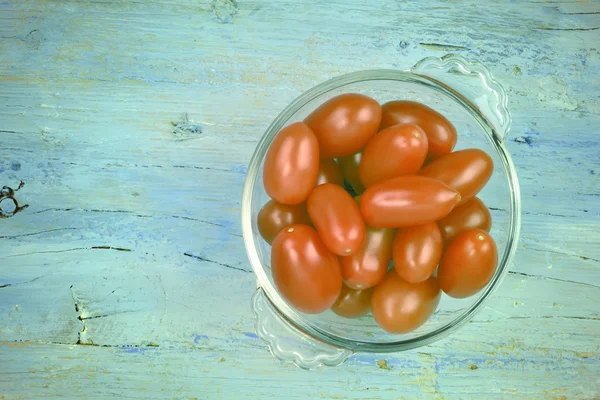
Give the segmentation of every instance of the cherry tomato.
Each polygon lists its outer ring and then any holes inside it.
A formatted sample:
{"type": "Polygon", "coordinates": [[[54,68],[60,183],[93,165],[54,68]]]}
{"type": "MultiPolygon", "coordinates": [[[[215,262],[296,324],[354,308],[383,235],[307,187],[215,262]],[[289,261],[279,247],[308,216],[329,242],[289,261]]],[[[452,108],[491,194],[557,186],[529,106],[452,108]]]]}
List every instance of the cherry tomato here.
{"type": "Polygon", "coordinates": [[[410,227],[399,230],[395,237],[393,244],[393,257],[395,269],[399,276],[406,281],[410,283],[416,283],[424,281],[431,276],[438,264],[442,255],[443,247],[443,243],[440,231],[435,221],[424,224],[410,227]]]}
{"type": "Polygon", "coordinates": [[[488,233],[480,229],[473,229],[462,233],[450,244],[443,256],[438,269],[438,277],[442,290],[451,297],[458,298],[468,297],[476,293],[486,286],[492,277],[497,267],[498,255],[495,242],[488,233]]]}
{"type": "Polygon", "coordinates": [[[273,200],[269,200],[260,210],[257,217],[257,223],[259,232],[263,238],[267,243],[271,244],[276,235],[284,228],[290,225],[297,224],[304,224],[309,225],[311,224],[306,207],[306,203],[302,203],[297,205],[287,205],[278,203],[273,200]]]}
{"type": "MultiPolygon", "coordinates": [[[[356,253],[350,256],[338,257],[342,268],[343,280],[348,287],[355,290],[365,289],[375,286],[384,278],[391,260],[392,254],[392,245],[396,230],[385,228],[375,228],[365,224],[365,238],[362,245],[356,253]]],[[[357,196],[353,199],[360,207],[360,200],[361,196],[357,196]]]]}
{"type": "Polygon", "coordinates": [[[442,115],[436,111],[420,103],[409,101],[391,101],[382,105],[383,113],[380,129],[384,129],[390,126],[398,124],[415,124],[421,127],[427,136],[429,144],[428,153],[432,158],[436,158],[440,156],[451,152],[455,145],[457,140],[457,135],[455,127],[442,115]]]}
{"type": "Polygon", "coordinates": [[[359,152],[352,155],[341,157],[338,158],[338,163],[343,176],[353,188],[356,194],[360,195],[364,192],[365,188],[361,181],[359,171],[359,166],[361,162],[362,156],[362,152],[359,152]]]}
{"type": "Polygon", "coordinates": [[[370,139],[363,153],[359,168],[360,177],[363,184],[367,187],[384,180],[399,176],[416,174],[421,167],[427,155],[428,144],[426,136],[421,128],[413,124],[394,125],[381,131],[370,139]]]}
{"type": "Polygon", "coordinates": [[[357,252],[353,255],[339,258],[342,269],[342,275],[345,283],[352,289],[363,289],[375,286],[384,278],[392,257],[392,244],[396,230],[395,229],[381,228],[374,228],[367,225],[364,242],[357,252]]]}
{"type": "Polygon", "coordinates": [[[273,241],[271,252],[271,266],[274,283],[283,297],[293,306],[300,311],[307,313],[320,313],[330,308],[339,296],[342,286],[342,280],[340,268],[337,257],[328,251],[314,229],[305,225],[298,224],[289,226],[280,232],[273,241]]]}
{"type": "Polygon", "coordinates": [[[384,181],[367,188],[361,198],[361,211],[367,224],[375,227],[396,228],[422,224],[440,219],[448,214],[456,204],[460,203],[460,194],[438,180],[420,176],[403,176],[384,181]]]}
{"type": "Polygon", "coordinates": [[[358,206],[349,194],[342,187],[329,183],[325,183],[314,188],[307,201],[307,208],[310,217],[326,247],[335,254],[347,256],[355,253],[362,245],[365,235],[365,226],[358,206]]]}
{"type": "Polygon", "coordinates": [[[271,198],[282,204],[298,204],[306,200],[316,181],[319,169],[319,151],[317,139],[310,129],[303,123],[297,122],[282,129],[275,137],[266,154],[263,175],[264,186],[267,193],[271,198]]]}
{"type": "Polygon", "coordinates": [[[485,185],[492,175],[493,169],[493,162],[490,156],[483,151],[478,149],[466,149],[447,154],[433,161],[421,170],[419,174],[425,176],[443,181],[451,188],[459,192],[462,198],[461,203],[464,203],[477,194],[485,185]]]}
{"type": "Polygon", "coordinates": [[[358,152],[378,130],[382,114],[381,107],[377,101],[367,96],[353,93],[338,95],[324,103],[305,118],[304,122],[310,127],[318,139],[320,150],[320,157],[325,158],[332,158],[349,155],[358,152]]]}
{"type": "Polygon", "coordinates": [[[334,313],[346,318],[356,318],[367,314],[370,308],[370,302],[373,290],[372,288],[363,290],[354,290],[344,285],[338,298],[331,308],[334,313]]]}
{"type": "Polygon", "coordinates": [[[455,238],[460,234],[465,231],[476,228],[485,230],[486,232],[490,231],[492,224],[492,220],[490,212],[483,202],[479,198],[475,197],[462,204],[457,206],[448,215],[437,222],[444,242],[448,245],[455,238]]]}
{"type": "Polygon", "coordinates": [[[320,162],[319,171],[316,183],[317,186],[326,183],[331,183],[343,187],[344,183],[344,179],[341,172],[339,167],[335,160],[331,159],[322,159],[320,162]]]}
{"type": "Polygon", "coordinates": [[[392,333],[406,333],[414,330],[426,322],[429,317],[435,312],[441,298],[438,280],[432,277],[420,283],[409,283],[399,277],[395,270],[390,270],[384,279],[375,289],[371,299],[371,308],[374,319],[385,331],[392,333]]]}

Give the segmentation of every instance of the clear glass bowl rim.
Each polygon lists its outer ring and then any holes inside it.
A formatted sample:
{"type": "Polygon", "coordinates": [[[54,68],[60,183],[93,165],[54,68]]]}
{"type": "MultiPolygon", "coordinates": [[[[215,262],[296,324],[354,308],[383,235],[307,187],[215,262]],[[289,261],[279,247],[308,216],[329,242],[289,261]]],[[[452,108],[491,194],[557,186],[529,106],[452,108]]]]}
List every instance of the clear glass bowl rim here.
{"type": "MultiPolygon", "coordinates": [[[[445,337],[470,320],[499,286],[513,260],[517,247],[521,222],[521,209],[520,190],[516,171],[510,155],[503,140],[507,132],[499,132],[500,127],[495,127],[469,99],[445,83],[441,85],[438,80],[421,73],[417,74],[408,70],[375,69],[353,72],[335,77],[313,87],[302,94],[289,104],[272,122],[259,142],[250,162],[244,185],[241,211],[244,242],[251,266],[257,278],[257,285],[263,292],[267,299],[284,319],[303,334],[336,347],[361,352],[397,352],[424,346],[445,337]],[[448,324],[421,336],[409,339],[383,343],[348,340],[331,334],[311,324],[303,318],[283,300],[269,279],[258,255],[254,239],[251,204],[255,184],[262,162],[270,144],[277,133],[294,114],[312,100],[325,93],[350,84],[376,80],[388,80],[404,82],[410,80],[434,86],[459,103],[483,126],[489,126],[490,137],[501,159],[509,181],[511,207],[507,245],[498,266],[498,271],[480,295],[477,301],[448,324]]],[[[493,79],[487,70],[480,64],[476,64],[487,72],[487,79],[493,79]]],[[[472,64],[460,57],[452,56],[463,60],[467,64],[472,64]]],[[[509,120],[510,127],[510,114],[505,115],[509,120]]]]}

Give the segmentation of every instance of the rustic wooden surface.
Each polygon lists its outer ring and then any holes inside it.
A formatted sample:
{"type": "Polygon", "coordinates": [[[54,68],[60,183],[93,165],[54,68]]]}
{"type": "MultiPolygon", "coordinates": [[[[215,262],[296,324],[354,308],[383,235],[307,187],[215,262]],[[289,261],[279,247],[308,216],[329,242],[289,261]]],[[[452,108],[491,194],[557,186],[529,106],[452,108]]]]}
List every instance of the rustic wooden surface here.
{"type": "Polygon", "coordinates": [[[600,398],[600,3],[589,1],[313,1],[199,0],[125,1],[0,1],[0,186],[26,184],[14,197],[29,208],[0,221],[0,399],[83,398],[265,399],[344,398],[600,398]],[[484,62],[508,90],[514,121],[508,144],[521,178],[524,208],[522,238],[514,266],[495,296],[472,322],[453,335],[428,347],[397,354],[358,354],[339,367],[307,371],[277,362],[254,333],[249,301],[256,284],[242,244],[239,211],[243,180],[253,148],[272,119],[295,97],[317,83],[342,73],[369,68],[407,68],[423,57],[449,52],[484,62]]]}

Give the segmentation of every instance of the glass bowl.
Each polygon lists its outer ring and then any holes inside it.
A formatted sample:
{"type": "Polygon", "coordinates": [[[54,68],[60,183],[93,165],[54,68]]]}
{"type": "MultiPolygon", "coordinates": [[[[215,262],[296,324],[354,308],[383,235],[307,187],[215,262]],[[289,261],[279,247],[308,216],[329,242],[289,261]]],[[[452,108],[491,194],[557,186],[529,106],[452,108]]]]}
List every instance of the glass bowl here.
{"type": "Polygon", "coordinates": [[[303,368],[339,364],[355,352],[397,352],[429,344],[451,333],[470,319],[498,287],[506,274],[516,251],[520,228],[521,210],[519,186],[515,168],[505,145],[505,139],[511,123],[506,94],[484,66],[476,62],[469,62],[460,56],[450,54],[441,58],[427,57],[408,70],[370,70],[351,73],[334,78],[316,86],[304,93],[284,109],[271,124],[258,144],[249,166],[244,188],[242,207],[242,223],[244,240],[249,259],[257,278],[257,289],[252,300],[257,335],[267,342],[273,355],[282,360],[292,362],[303,368]],[[497,243],[500,260],[496,271],[489,284],[475,296],[464,299],[454,299],[443,294],[437,310],[423,326],[408,334],[389,334],[377,326],[371,314],[357,319],[345,319],[329,311],[316,315],[309,315],[295,310],[281,297],[273,283],[270,268],[270,246],[260,237],[256,221],[259,210],[269,199],[263,187],[262,174],[265,155],[272,141],[281,128],[294,122],[301,121],[313,110],[331,97],[348,92],[366,94],[382,103],[392,100],[414,100],[430,106],[448,118],[458,130],[458,141],[455,150],[474,147],[486,151],[494,161],[493,175],[487,185],[478,195],[490,209],[493,219],[491,234],[497,243]]]}

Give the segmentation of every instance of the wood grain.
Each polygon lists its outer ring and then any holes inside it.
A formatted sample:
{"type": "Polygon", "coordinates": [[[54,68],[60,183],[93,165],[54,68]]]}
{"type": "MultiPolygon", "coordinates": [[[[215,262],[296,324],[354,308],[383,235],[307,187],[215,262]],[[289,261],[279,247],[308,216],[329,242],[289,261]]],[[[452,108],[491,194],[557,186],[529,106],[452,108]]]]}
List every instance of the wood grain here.
{"type": "Polygon", "coordinates": [[[0,186],[26,184],[15,196],[30,207],[0,222],[0,399],[56,398],[175,398],[179,399],[300,398],[598,398],[600,369],[600,139],[600,29],[599,3],[578,1],[477,2],[449,1],[216,1],[166,0],[151,2],[84,1],[0,1],[0,186]],[[372,68],[407,68],[423,57],[454,52],[485,63],[508,91],[514,122],[508,143],[521,179],[524,216],[520,247],[513,268],[495,295],[473,321],[453,335],[430,346],[399,354],[357,354],[338,367],[309,372],[276,361],[254,333],[250,299],[256,285],[242,244],[239,211],[243,180],[254,147],[273,118],[294,98],[317,83],[346,72],[372,68]]]}

